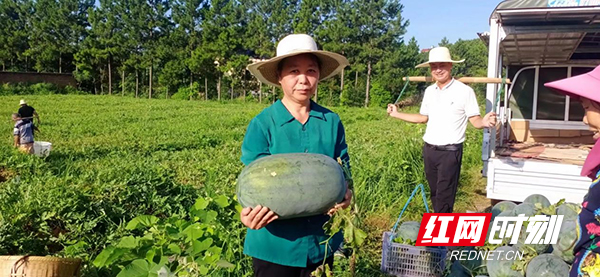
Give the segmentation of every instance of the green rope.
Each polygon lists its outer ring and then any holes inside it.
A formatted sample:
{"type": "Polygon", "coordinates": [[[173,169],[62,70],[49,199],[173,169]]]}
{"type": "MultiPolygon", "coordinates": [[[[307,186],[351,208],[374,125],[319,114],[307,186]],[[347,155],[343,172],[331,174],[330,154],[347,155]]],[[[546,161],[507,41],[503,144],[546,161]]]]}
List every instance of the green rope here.
{"type": "Polygon", "coordinates": [[[409,78],[408,76],[404,77],[406,78],[406,82],[400,94],[394,103],[395,104],[397,104],[400,99],[401,98],[409,83],[409,78]]]}

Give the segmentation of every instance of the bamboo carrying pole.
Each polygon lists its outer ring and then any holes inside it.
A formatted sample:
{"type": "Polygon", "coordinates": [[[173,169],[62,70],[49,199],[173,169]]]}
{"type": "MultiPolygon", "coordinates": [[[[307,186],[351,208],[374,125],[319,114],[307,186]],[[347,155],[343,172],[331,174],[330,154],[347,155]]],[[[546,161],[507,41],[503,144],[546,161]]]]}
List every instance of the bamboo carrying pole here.
{"type": "MultiPolygon", "coordinates": [[[[501,84],[502,82],[502,78],[498,78],[478,77],[459,77],[461,78],[457,78],[457,80],[463,83],[484,83],[501,84]]],[[[433,78],[430,76],[416,76],[412,77],[408,77],[410,82],[434,82],[433,78]]],[[[507,84],[511,84],[511,83],[510,79],[506,79],[505,83],[507,84]]],[[[406,81],[406,77],[403,77],[403,81],[406,81]]]]}

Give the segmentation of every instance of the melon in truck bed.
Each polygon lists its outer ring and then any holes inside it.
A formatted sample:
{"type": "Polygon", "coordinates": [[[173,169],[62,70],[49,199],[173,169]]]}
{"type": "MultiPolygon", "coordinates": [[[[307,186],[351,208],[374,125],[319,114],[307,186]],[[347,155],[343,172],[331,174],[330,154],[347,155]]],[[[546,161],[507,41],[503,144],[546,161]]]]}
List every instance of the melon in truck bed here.
{"type": "Polygon", "coordinates": [[[328,156],[320,154],[295,153],[291,154],[281,154],[271,155],[255,160],[244,168],[238,177],[237,190],[238,200],[243,207],[253,207],[260,205],[267,207],[277,214],[280,219],[285,219],[324,214],[337,203],[343,200],[346,190],[345,178],[341,167],[335,160],[328,156]]]}
{"type": "Polygon", "coordinates": [[[406,221],[408,222],[403,222],[398,228],[396,232],[396,235],[395,242],[406,244],[413,245],[415,244],[418,236],[418,234],[420,227],[420,223],[415,221],[406,221]]]}
{"type": "MultiPolygon", "coordinates": [[[[512,265],[514,264],[515,260],[507,260],[504,254],[498,254],[500,255],[493,258],[495,259],[489,259],[487,262],[487,270],[490,277],[522,277],[525,276],[518,271],[512,269],[512,265]]],[[[496,251],[502,251],[505,253],[508,251],[513,251],[513,253],[517,251],[517,249],[513,247],[507,246],[503,246],[496,249],[496,251]]]]}

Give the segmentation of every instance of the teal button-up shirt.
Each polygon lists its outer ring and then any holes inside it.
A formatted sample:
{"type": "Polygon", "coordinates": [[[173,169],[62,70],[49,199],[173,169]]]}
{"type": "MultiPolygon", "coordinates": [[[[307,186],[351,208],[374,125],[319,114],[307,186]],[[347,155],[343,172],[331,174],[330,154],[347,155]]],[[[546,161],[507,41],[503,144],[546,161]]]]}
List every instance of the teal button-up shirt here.
{"type": "MultiPolygon", "coordinates": [[[[345,163],[349,162],[344,128],[338,115],[327,109],[311,101],[309,117],[306,123],[302,124],[294,118],[281,101],[277,102],[265,109],[250,122],[242,145],[242,154],[241,161],[246,165],[259,158],[267,155],[289,153],[317,153],[326,155],[336,159],[340,157],[345,163]]],[[[326,215],[315,216],[273,221],[265,227],[258,230],[248,229],[244,246],[244,253],[255,258],[282,265],[297,267],[305,267],[309,264],[314,264],[322,262],[324,258],[330,256],[339,246],[343,239],[341,232],[335,235],[331,240],[327,250],[323,242],[328,238],[322,228],[324,223],[330,218],[326,215]]],[[[292,195],[282,195],[282,197],[295,197],[292,195]]]]}

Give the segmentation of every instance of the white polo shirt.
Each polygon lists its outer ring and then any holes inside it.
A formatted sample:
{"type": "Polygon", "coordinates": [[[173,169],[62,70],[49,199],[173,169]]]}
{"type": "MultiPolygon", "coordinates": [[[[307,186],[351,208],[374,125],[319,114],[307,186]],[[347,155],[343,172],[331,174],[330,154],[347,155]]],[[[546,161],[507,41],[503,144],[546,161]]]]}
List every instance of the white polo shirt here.
{"type": "Polygon", "coordinates": [[[462,143],[465,139],[468,118],[473,116],[480,115],[476,97],[473,89],[457,80],[452,79],[450,83],[441,89],[435,84],[428,87],[425,91],[420,110],[420,114],[428,116],[428,120],[426,130],[422,140],[433,145],[442,145],[462,143]]]}

